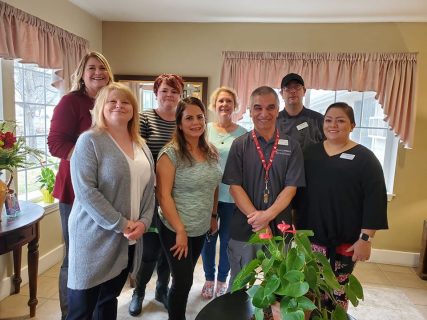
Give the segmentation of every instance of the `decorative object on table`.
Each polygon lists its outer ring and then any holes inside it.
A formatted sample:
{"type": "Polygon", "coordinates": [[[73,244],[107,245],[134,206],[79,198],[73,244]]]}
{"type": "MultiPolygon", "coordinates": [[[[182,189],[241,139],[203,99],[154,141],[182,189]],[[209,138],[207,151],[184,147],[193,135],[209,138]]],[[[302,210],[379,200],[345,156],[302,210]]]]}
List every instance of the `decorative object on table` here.
{"type": "Polygon", "coordinates": [[[48,203],[52,203],[54,202],[54,198],[52,194],[55,182],[55,173],[50,167],[44,166],[41,170],[40,174],[37,179],[37,182],[40,183],[40,189],[42,193],[43,197],[43,202],[48,203]]]}
{"type": "Polygon", "coordinates": [[[40,161],[42,154],[42,152],[36,149],[30,147],[25,144],[25,139],[22,137],[15,137],[16,122],[10,121],[0,120],[0,170],[7,170],[10,174],[10,178],[6,185],[6,190],[4,190],[4,182],[0,182],[0,208],[2,208],[7,196],[11,194],[10,189],[14,195],[12,188],[9,188],[13,179],[13,170],[17,168],[23,168],[34,163],[28,158],[32,156],[35,160],[40,161]]]}
{"type": "Polygon", "coordinates": [[[16,194],[13,189],[8,189],[8,191],[6,195],[5,203],[6,213],[7,216],[14,217],[18,215],[20,213],[20,209],[18,200],[16,194]]]}
{"type": "MultiPolygon", "coordinates": [[[[257,258],[253,260],[239,272],[232,286],[232,292],[249,287],[247,293],[251,298],[254,309],[255,320],[264,320],[264,311],[270,314],[268,319],[297,320],[311,319],[316,320],[347,320],[347,314],[343,307],[335,300],[333,292],[341,288],[327,258],[320,253],[312,251],[308,236],[313,236],[313,230],[295,230],[294,226],[287,225],[284,222],[278,225],[278,229],[282,232],[283,236],[272,236],[271,230],[256,233],[250,238],[249,243],[254,244],[263,244],[266,248],[265,252],[260,249],[257,253],[257,258]],[[332,310],[321,303],[326,295],[333,303],[332,310]]],[[[354,275],[350,274],[348,283],[343,287],[349,300],[355,307],[361,298],[363,301],[363,290],[361,284],[354,275]]]]}

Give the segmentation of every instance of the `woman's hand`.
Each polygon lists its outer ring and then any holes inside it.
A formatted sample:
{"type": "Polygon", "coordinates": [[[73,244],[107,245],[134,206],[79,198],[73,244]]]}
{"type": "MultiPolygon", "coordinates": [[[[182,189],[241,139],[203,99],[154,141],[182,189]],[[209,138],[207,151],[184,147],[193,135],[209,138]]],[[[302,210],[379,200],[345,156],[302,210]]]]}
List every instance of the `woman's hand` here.
{"type": "Polygon", "coordinates": [[[129,221],[128,226],[125,231],[124,234],[125,237],[130,240],[138,240],[145,232],[146,227],[145,226],[143,222],[139,221],[129,221]]]}
{"type": "Polygon", "coordinates": [[[360,239],[359,238],[352,246],[345,251],[349,252],[354,251],[353,253],[352,260],[353,262],[360,261],[364,261],[369,260],[371,252],[371,242],[360,239]]]}
{"type": "Polygon", "coordinates": [[[218,222],[217,217],[211,217],[211,221],[210,232],[212,235],[216,233],[218,230],[218,222]]]}
{"type": "Polygon", "coordinates": [[[182,257],[186,258],[188,253],[188,239],[186,231],[181,231],[176,233],[176,244],[172,247],[171,247],[170,251],[173,251],[173,256],[177,258],[179,261],[182,257]]]}

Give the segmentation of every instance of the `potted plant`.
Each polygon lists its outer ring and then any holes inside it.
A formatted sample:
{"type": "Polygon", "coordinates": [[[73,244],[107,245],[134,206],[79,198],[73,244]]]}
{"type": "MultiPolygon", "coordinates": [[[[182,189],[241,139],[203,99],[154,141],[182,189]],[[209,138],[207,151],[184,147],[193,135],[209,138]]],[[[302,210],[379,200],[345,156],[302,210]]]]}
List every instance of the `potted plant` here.
{"type": "MultiPolygon", "coordinates": [[[[347,313],[336,301],[332,292],[340,288],[339,284],[326,257],[320,253],[312,251],[309,236],[313,235],[312,230],[295,230],[294,226],[287,225],[283,222],[277,226],[283,235],[272,237],[271,232],[258,232],[251,237],[248,243],[265,245],[266,250],[257,252],[257,257],[242,269],[236,277],[232,287],[232,292],[249,287],[247,292],[251,299],[254,307],[255,320],[264,320],[264,310],[273,306],[273,310],[280,307],[273,319],[292,320],[316,319],[321,320],[331,319],[338,320],[347,320],[347,313]],[[322,298],[326,295],[331,299],[334,306],[332,310],[322,305],[322,298]]],[[[348,283],[343,287],[352,305],[357,306],[360,299],[363,299],[363,290],[361,284],[354,275],[350,275],[348,283]]]]}
{"type": "Polygon", "coordinates": [[[54,198],[52,194],[55,182],[55,174],[53,170],[49,167],[44,166],[46,167],[42,167],[41,172],[37,179],[37,182],[40,183],[40,189],[42,193],[43,197],[43,201],[46,203],[52,203],[54,202],[54,198]]]}
{"type": "Polygon", "coordinates": [[[13,171],[17,168],[24,168],[25,166],[32,165],[31,157],[32,157],[39,162],[43,152],[39,150],[27,146],[24,137],[17,137],[15,134],[16,122],[12,121],[0,120],[0,171],[4,170],[8,171],[10,175],[9,180],[6,185],[1,179],[0,182],[0,222],[1,220],[1,210],[6,199],[11,200],[14,204],[13,211],[19,211],[19,205],[14,192],[10,187],[13,179],[13,171]]]}

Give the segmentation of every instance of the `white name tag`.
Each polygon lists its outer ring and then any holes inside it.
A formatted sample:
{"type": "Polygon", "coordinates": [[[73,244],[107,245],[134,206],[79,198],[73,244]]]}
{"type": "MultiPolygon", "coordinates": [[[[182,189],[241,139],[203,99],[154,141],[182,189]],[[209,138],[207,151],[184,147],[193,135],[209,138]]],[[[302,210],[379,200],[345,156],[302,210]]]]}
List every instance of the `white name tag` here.
{"type": "Polygon", "coordinates": [[[281,145],[288,146],[288,140],[284,139],[279,139],[278,144],[281,145]]]}
{"type": "Polygon", "coordinates": [[[356,157],[355,156],[354,154],[342,153],[340,156],[340,158],[348,160],[352,160],[356,157]]]}
{"type": "Polygon", "coordinates": [[[306,122],[304,122],[300,124],[295,127],[299,130],[305,129],[304,128],[308,127],[308,123],[306,122]]]}

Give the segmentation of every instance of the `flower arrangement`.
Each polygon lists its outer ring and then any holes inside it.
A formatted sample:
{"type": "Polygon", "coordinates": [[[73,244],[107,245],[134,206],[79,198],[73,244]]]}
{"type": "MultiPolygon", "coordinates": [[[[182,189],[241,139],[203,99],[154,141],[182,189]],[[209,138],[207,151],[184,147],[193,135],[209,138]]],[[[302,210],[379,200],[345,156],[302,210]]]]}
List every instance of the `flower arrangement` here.
{"type": "MultiPolygon", "coordinates": [[[[6,170],[12,173],[13,169],[18,168],[22,168],[28,165],[33,164],[28,159],[29,156],[33,156],[36,160],[40,161],[42,154],[42,152],[36,149],[26,146],[24,137],[16,137],[15,133],[16,123],[12,121],[8,121],[0,120],[0,170],[6,170]]],[[[7,186],[9,187],[11,183],[12,179],[12,174],[7,186]]]]}
{"type": "MultiPolygon", "coordinates": [[[[333,319],[338,320],[347,320],[347,314],[343,307],[335,300],[333,293],[341,288],[328,260],[323,254],[312,251],[309,237],[313,235],[313,230],[295,230],[295,226],[282,223],[277,226],[283,235],[273,237],[270,230],[255,233],[248,242],[254,244],[263,244],[266,250],[258,250],[256,258],[244,267],[236,277],[232,287],[233,292],[249,287],[247,293],[251,298],[254,308],[255,320],[264,320],[264,310],[280,302],[280,314],[282,320],[303,320],[308,318],[308,314],[313,312],[310,319],[321,320],[333,319]],[[333,308],[328,308],[321,303],[325,296],[332,301],[333,308]]],[[[348,283],[344,285],[345,293],[353,305],[357,306],[360,299],[363,299],[363,290],[361,284],[354,275],[350,275],[348,283]]]]}

